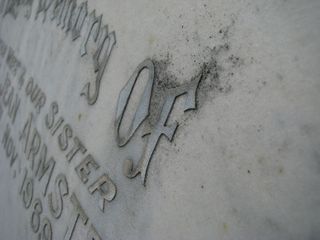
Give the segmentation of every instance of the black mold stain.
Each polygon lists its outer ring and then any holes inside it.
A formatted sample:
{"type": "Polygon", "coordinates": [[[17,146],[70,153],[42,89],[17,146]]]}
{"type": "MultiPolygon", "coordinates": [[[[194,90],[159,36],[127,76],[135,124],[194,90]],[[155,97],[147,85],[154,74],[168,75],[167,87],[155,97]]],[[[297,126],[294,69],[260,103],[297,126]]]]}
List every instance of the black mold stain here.
{"type": "MultiPolygon", "coordinates": [[[[233,18],[230,25],[221,28],[215,36],[221,39],[221,43],[211,48],[207,46],[199,49],[199,53],[191,56],[193,59],[193,63],[197,66],[193,75],[188,79],[193,79],[201,74],[202,76],[201,81],[197,90],[197,111],[201,111],[201,109],[206,103],[210,103],[215,98],[221,96],[225,96],[231,93],[233,89],[232,82],[234,82],[237,70],[247,63],[245,60],[235,54],[230,42],[230,38],[236,22],[233,18]]],[[[168,89],[179,87],[181,84],[179,76],[179,72],[171,72],[168,67],[173,66],[172,56],[169,51],[162,55],[153,57],[152,60],[155,66],[155,78],[150,106],[150,114],[148,118],[148,123],[146,127],[153,127],[156,123],[159,117],[166,93],[168,89]]],[[[188,119],[197,115],[192,111],[191,112],[182,113],[178,116],[174,116],[175,120],[178,121],[180,126],[185,124],[188,119]]]]}
{"type": "Polygon", "coordinates": [[[148,120],[151,127],[155,125],[159,117],[166,93],[167,90],[178,87],[181,85],[177,80],[177,77],[171,72],[168,69],[169,66],[172,65],[172,58],[168,53],[165,58],[159,59],[158,60],[155,56],[152,60],[154,64],[155,68],[155,76],[153,89],[151,101],[150,106],[150,114],[148,120]]]}

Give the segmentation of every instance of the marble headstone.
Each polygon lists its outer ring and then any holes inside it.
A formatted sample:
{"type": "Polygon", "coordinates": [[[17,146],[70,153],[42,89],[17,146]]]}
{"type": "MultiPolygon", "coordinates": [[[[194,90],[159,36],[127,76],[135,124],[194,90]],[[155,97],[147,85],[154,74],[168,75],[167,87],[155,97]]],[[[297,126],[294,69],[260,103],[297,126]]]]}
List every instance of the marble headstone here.
{"type": "Polygon", "coordinates": [[[75,239],[154,240],[232,240],[315,240],[320,239],[320,0],[257,0],[164,0],[160,1],[140,0],[113,1],[109,0],[0,0],[0,239],[27,240],[75,239]]]}

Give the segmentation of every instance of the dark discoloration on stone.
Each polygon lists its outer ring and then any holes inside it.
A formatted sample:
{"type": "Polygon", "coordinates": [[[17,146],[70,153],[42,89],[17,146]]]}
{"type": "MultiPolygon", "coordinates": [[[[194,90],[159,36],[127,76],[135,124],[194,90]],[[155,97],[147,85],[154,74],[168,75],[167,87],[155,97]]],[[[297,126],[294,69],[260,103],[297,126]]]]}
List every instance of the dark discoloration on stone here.
{"type": "Polygon", "coordinates": [[[227,67],[222,59],[221,61],[221,56],[226,53],[230,51],[230,46],[227,42],[226,44],[220,45],[208,50],[209,50],[209,60],[202,65],[201,70],[203,77],[198,90],[198,104],[200,108],[204,103],[208,96],[210,92],[217,93],[222,93],[226,94],[231,91],[232,87],[229,83],[229,77],[234,75],[230,72],[226,73],[227,67]]]}
{"type": "Polygon", "coordinates": [[[172,72],[167,69],[172,63],[171,57],[168,53],[165,58],[161,59],[157,59],[155,56],[152,60],[155,66],[155,76],[153,89],[151,101],[150,106],[150,115],[148,119],[150,126],[154,126],[159,117],[161,110],[163,104],[165,99],[166,93],[169,89],[175,88],[181,85],[177,80],[177,78],[172,72]]]}
{"type": "Polygon", "coordinates": [[[235,20],[233,17],[231,20],[231,24],[228,25],[223,27],[219,30],[219,34],[221,34],[223,40],[224,39],[229,39],[230,33],[233,28],[235,24],[235,20]]]}
{"type": "MultiPolygon", "coordinates": [[[[229,39],[236,23],[233,17],[229,25],[221,28],[217,33],[216,37],[220,38],[220,43],[211,48],[207,46],[201,49],[198,54],[195,54],[191,56],[196,67],[193,75],[188,78],[188,80],[184,79],[180,76],[183,69],[180,71],[170,71],[174,68],[174,63],[172,60],[172,56],[169,51],[159,56],[154,56],[152,60],[155,66],[155,77],[150,107],[150,114],[147,121],[146,127],[146,131],[154,126],[158,120],[165,97],[168,90],[181,86],[181,84],[186,83],[181,81],[190,81],[201,74],[202,76],[197,92],[197,111],[201,111],[201,108],[207,103],[212,102],[213,99],[219,96],[230,94],[233,89],[231,83],[237,70],[245,64],[245,60],[234,53],[229,39]]],[[[189,111],[173,117],[179,124],[181,126],[185,124],[189,118],[193,118],[196,115],[193,111],[189,111]]]]}

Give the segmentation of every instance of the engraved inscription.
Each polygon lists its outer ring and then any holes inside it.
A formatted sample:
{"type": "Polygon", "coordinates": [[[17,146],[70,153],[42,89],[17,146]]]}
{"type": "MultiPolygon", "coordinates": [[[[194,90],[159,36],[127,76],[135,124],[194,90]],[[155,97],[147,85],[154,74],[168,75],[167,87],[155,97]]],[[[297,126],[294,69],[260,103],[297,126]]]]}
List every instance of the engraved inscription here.
{"type": "MultiPolygon", "coordinates": [[[[116,129],[116,139],[119,146],[122,147],[129,142],[131,138],[137,129],[147,118],[149,114],[149,109],[154,78],[154,65],[151,60],[147,59],[139,65],[130,79],[120,92],[117,105],[115,125],[116,129]],[[140,100],[139,105],[129,129],[126,137],[119,137],[119,129],[132,91],[141,71],[146,68],[149,70],[149,75],[147,84],[140,100]]],[[[166,124],[176,100],[179,97],[185,95],[186,100],[185,101],[184,111],[192,110],[196,109],[196,94],[199,83],[202,78],[201,73],[188,83],[176,88],[167,91],[158,121],[151,131],[144,134],[142,137],[147,137],[147,143],[142,157],[136,167],[131,159],[126,159],[123,166],[124,174],[129,178],[133,178],[140,174],[141,174],[142,185],[145,185],[146,181],[148,167],[159,140],[162,135],[166,137],[170,142],[173,139],[175,132],[178,127],[178,122],[168,127],[166,124]]]]}
{"type": "Polygon", "coordinates": [[[149,109],[154,79],[154,63],[149,59],[144,60],[137,68],[127,83],[120,92],[117,105],[116,114],[115,124],[116,132],[116,139],[119,146],[121,147],[128,143],[131,138],[137,129],[141,124],[149,115],[149,109]],[[146,85],[137,110],[135,114],[132,122],[127,133],[125,137],[121,137],[119,132],[122,120],[133,89],[143,69],[148,69],[148,81],[146,85]]]}
{"type": "MultiPolygon", "coordinates": [[[[80,95],[85,97],[89,105],[95,104],[99,95],[101,82],[108,62],[116,42],[116,37],[115,30],[109,33],[108,26],[103,23],[102,14],[97,17],[96,14],[96,9],[89,13],[88,10],[88,2],[86,1],[77,4],[77,0],[12,0],[10,1],[2,1],[4,12],[4,16],[10,14],[16,19],[20,11],[22,12],[27,20],[29,19],[32,13],[31,11],[34,3],[36,10],[34,17],[36,20],[41,18],[43,23],[48,19],[56,22],[56,26],[58,27],[66,33],[71,32],[72,41],[75,41],[81,37],[80,56],[88,55],[87,49],[87,45],[91,38],[95,51],[90,57],[93,62],[94,72],[96,76],[94,81],[90,81],[86,83],[81,92],[80,95]]],[[[38,104],[42,105],[45,100],[42,98],[38,104]]]]}
{"type": "MultiPolygon", "coordinates": [[[[1,135],[1,147],[13,176],[18,182],[18,195],[29,219],[29,226],[36,239],[74,239],[78,228],[84,229],[86,239],[102,239],[91,215],[93,213],[82,207],[91,204],[103,213],[117,196],[117,186],[106,165],[106,159],[100,159],[89,149],[90,147],[78,131],[78,122],[73,122],[60,102],[43,89],[39,80],[32,76],[18,56],[19,50],[11,48],[0,38],[0,66],[3,76],[0,82],[0,120],[4,125],[1,135]],[[68,221],[63,233],[59,235],[54,230],[56,221],[68,221]],[[81,205],[83,199],[76,196],[79,190],[91,202],[81,205]],[[63,169],[58,169],[59,164],[63,164],[63,169]],[[74,185],[78,186],[75,192],[74,185]],[[29,107],[29,111],[23,111],[29,107]]],[[[138,135],[143,127],[150,127],[147,123],[150,118],[151,106],[156,78],[155,64],[147,57],[137,67],[119,93],[114,121],[115,141],[120,148],[125,148],[135,135],[144,139],[140,159],[135,159],[130,155],[129,159],[123,159],[122,165],[125,178],[134,178],[140,175],[142,184],[146,185],[149,166],[162,135],[172,142],[179,125],[179,122],[168,123],[177,99],[181,97],[184,112],[196,109],[198,86],[204,75],[198,74],[186,83],[174,88],[164,90],[163,99],[157,114],[158,118],[148,131],[138,135]],[[146,71],[148,76],[136,110],[126,132],[122,134],[123,121],[135,87],[142,76],[142,71],[146,71]]],[[[94,76],[86,81],[78,97],[85,100],[89,106],[95,104],[99,96],[101,84],[113,51],[116,45],[116,31],[109,31],[108,25],[104,23],[102,14],[98,14],[96,10],[89,11],[88,1],[66,0],[0,0],[0,10],[3,17],[18,18],[20,13],[27,21],[31,17],[36,21],[48,22],[68,36],[71,42],[79,41],[78,57],[89,58],[94,76]],[[32,9],[36,10],[32,15],[32,9]]]]}
{"type": "MultiPolygon", "coordinates": [[[[30,227],[33,233],[37,235],[37,239],[52,239],[54,234],[50,219],[61,219],[65,208],[66,201],[70,202],[79,209],[80,203],[75,194],[69,199],[70,187],[66,174],[57,171],[55,158],[50,154],[52,145],[45,142],[47,137],[51,138],[65,158],[66,164],[75,163],[75,173],[93,201],[96,201],[96,206],[104,213],[106,202],[110,202],[116,197],[116,186],[109,176],[97,162],[81,141],[72,127],[64,118],[57,102],[54,101],[46,108],[46,95],[36,82],[32,76],[28,76],[27,70],[15,55],[14,51],[10,51],[10,59],[4,53],[0,54],[0,60],[6,65],[5,79],[0,84],[0,104],[1,114],[6,112],[5,123],[5,128],[0,139],[2,148],[9,165],[13,172],[13,177],[22,181],[19,185],[19,193],[24,207],[30,214],[30,227]],[[25,107],[27,103],[34,109],[25,116],[21,115],[21,108],[25,107]],[[49,210],[51,216],[43,216],[45,207],[49,210]],[[20,101],[22,95],[29,101],[20,101]],[[40,123],[44,124],[40,132],[39,127],[40,123]],[[21,161],[26,166],[21,170],[21,161]],[[19,115],[19,121],[15,121],[17,117],[19,115]],[[12,131],[13,127],[18,131],[12,131]],[[10,60],[3,62],[3,59],[10,60]],[[41,109],[46,109],[44,113],[41,109]],[[46,137],[42,135],[48,133],[46,137]]],[[[93,239],[102,239],[94,226],[91,222],[90,225],[83,224],[87,229],[87,236],[93,239]]],[[[66,229],[66,239],[71,239],[73,230],[76,222],[74,217],[70,224],[66,229]]],[[[1,39],[2,46],[7,46],[1,39]]],[[[0,50],[5,48],[0,46],[0,50]]],[[[0,121],[4,120],[1,116],[0,121]]]]}

